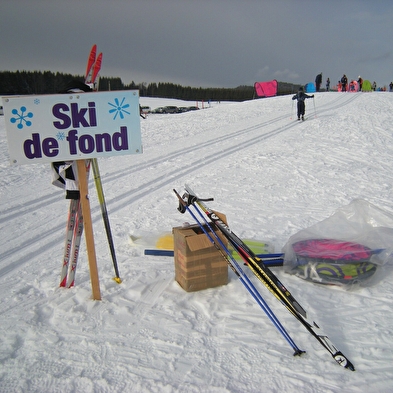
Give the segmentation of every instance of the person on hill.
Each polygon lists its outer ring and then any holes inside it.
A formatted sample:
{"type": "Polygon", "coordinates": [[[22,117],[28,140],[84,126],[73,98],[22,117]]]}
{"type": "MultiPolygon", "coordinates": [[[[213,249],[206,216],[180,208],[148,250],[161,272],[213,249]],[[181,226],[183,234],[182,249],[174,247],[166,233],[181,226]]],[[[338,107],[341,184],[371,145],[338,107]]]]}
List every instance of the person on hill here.
{"type": "Polygon", "coordinates": [[[376,91],[377,87],[377,85],[375,81],[374,81],[372,85],[372,90],[375,91],[376,91]]]}
{"type": "Polygon", "coordinates": [[[342,78],[341,77],[342,92],[346,92],[347,90],[348,79],[347,78],[345,74],[344,74],[342,78]]]}
{"type": "Polygon", "coordinates": [[[393,92],[393,83],[392,81],[389,85],[389,91],[392,92],[393,92]]]}
{"type": "Polygon", "coordinates": [[[363,80],[360,75],[359,77],[358,75],[358,91],[362,91],[362,88],[363,80]]]}
{"type": "Polygon", "coordinates": [[[316,92],[319,92],[320,91],[320,87],[322,82],[322,73],[321,73],[317,75],[315,81],[316,88],[316,92]]]}
{"type": "Polygon", "coordinates": [[[330,78],[327,78],[326,83],[326,91],[329,91],[330,89],[330,78]]]}
{"type": "Polygon", "coordinates": [[[291,100],[297,100],[297,116],[299,121],[301,116],[302,120],[304,120],[305,110],[305,99],[310,98],[314,98],[314,95],[307,95],[304,91],[303,87],[300,87],[298,93],[293,96],[291,100]]]}

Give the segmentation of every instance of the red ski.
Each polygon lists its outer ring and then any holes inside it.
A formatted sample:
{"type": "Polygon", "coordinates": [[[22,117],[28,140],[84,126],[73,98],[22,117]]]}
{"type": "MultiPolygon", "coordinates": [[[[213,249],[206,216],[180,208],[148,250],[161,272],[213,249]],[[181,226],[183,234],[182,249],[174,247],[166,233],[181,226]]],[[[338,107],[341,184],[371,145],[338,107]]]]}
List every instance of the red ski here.
{"type": "MultiPolygon", "coordinates": [[[[92,83],[95,85],[98,74],[101,68],[102,58],[102,53],[100,53],[95,61],[92,72],[91,80],[90,83],[92,83]]],[[[94,90],[97,90],[95,87],[94,90]]]]}
{"type": "Polygon", "coordinates": [[[95,43],[91,49],[88,59],[86,71],[85,76],[85,83],[89,82],[88,79],[92,79],[90,77],[92,74],[93,66],[96,60],[97,45],[95,43]]]}

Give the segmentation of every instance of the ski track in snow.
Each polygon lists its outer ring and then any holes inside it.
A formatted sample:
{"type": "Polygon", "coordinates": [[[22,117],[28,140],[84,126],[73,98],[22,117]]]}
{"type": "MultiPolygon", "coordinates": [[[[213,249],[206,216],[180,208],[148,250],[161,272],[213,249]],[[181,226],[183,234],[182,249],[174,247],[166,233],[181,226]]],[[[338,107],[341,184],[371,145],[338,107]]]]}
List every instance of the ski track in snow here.
{"type": "MultiPolygon", "coordinates": [[[[143,246],[129,244],[129,234],[161,233],[192,219],[179,214],[173,188],[181,192],[184,183],[189,183],[200,196],[216,198],[209,206],[225,213],[233,230],[241,237],[263,239],[272,243],[278,253],[292,234],[325,218],[356,197],[361,197],[392,213],[393,156],[392,149],[393,93],[356,94],[322,93],[306,101],[307,121],[298,123],[295,114],[295,106],[288,96],[247,102],[214,104],[210,109],[173,115],[151,115],[141,122],[144,154],[100,160],[100,169],[123,283],[119,285],[112,280],[113,271],[93,181],[90,179],[92,213],[103,301],[92,302],[87,258],[82,244],[74,289],[58,289],[68,206],[62,191],[51,186],[49,165],[9,167],[4,122],[0,117],[0,229],[0,289],[2,297],[0,308],[0,392],[276,392],[280,391],[333,392],[390,392],[393,378],[392,307],[393,302],[392,265],[384,267],[377,285],[350,291],[307,283],[276,268],[275,272],[310,315],[354,364],[357,370],[354,374],[338,366],[330,356],[254,277],[250,277],[279,319],[306,355],[293,358],[292,351],[231,271],[228,286],[192,293],[185,292],[175,283],[172,258],[143,256],[143,246]]],[[[141,105],[151,105],[149,99],[141,98],[141,105]]]]}

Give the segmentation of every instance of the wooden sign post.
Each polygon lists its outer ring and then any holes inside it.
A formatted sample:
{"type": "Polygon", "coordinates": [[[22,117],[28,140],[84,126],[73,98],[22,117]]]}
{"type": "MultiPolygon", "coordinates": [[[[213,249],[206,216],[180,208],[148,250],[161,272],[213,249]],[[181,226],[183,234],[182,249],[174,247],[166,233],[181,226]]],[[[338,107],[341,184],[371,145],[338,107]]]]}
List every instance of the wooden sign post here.
{"type": "Polygon", "coordinates": [[[86,244],[89,266],[93,300],[101,300],[98,271],[95,248],[93,228],[88,190],[88,183],[86,173],[86,167],[85,160],[77,160],[77,165],[80,196],[80,200],[82,211],[86,244]]]}

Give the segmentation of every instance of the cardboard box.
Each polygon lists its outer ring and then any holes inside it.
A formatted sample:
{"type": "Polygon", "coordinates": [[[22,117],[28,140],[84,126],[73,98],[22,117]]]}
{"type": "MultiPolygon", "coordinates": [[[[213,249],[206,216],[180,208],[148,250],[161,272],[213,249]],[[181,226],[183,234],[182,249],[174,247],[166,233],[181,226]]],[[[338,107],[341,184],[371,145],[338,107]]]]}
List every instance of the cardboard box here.
{"type": "MultiPolygon", "coordinates": [[[[173,228],[174,242],[175,279],[186,291],[190,292],[228,284],[228,265],[221,252],[214,246],[200,227],[197,224],[186,227],[179,227],[173,228]]],[[[221,233],[217,232],[222,242],[227,246],[227,241],[221,233]]],[[[208,233],[211,233],[207,227],[204,227],[208,233]]],[[[214,234],[210,234],[214,240],[214,234]]]]}

